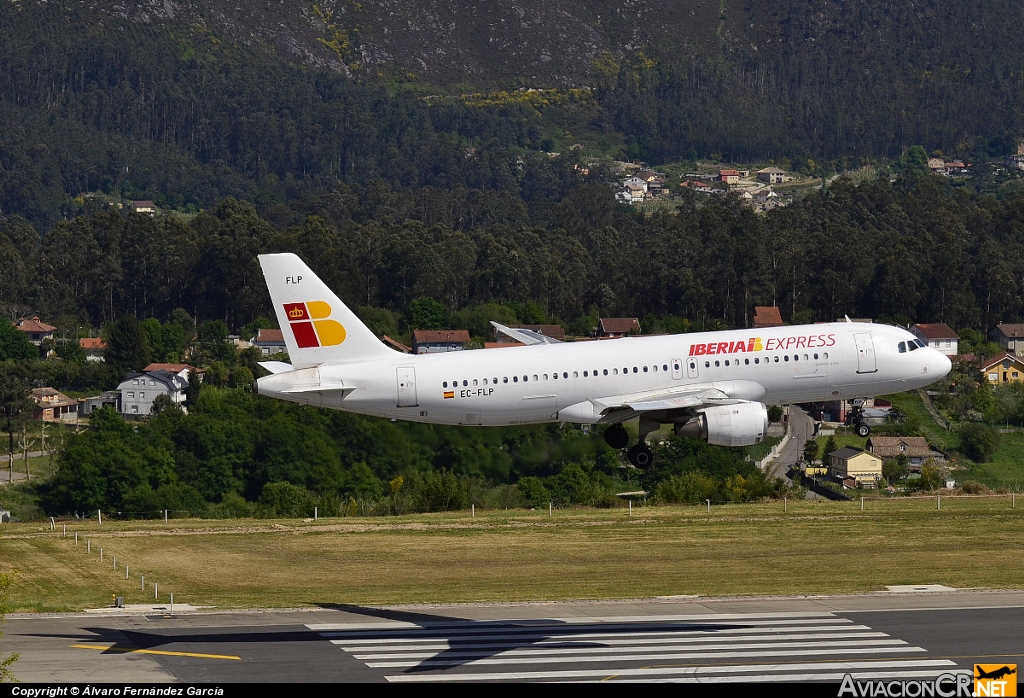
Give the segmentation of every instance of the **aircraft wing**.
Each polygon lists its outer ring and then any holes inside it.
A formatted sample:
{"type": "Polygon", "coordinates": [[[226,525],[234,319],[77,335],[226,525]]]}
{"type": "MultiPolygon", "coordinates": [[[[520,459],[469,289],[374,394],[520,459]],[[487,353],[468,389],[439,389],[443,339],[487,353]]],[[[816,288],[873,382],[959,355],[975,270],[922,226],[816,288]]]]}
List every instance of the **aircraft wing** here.
{"type": "Polygon", "coordinates": [[[562,342],[535,331],[526,329],[516,329],[510,328],[494,321],[489,323],[502,333],[526,345],[553,344],[562,342]]]}
{"type": "Polygon", "coordinates": [[[688,386],[654,393],[647,392],[613,396],[591,400],[596,413],[601,415],[598,424],[615,424],[630,420],[641,413],[655,411],[686,409],[751,402],[749,399],[728,394],[723,390],[708,384],[688,386]]]}

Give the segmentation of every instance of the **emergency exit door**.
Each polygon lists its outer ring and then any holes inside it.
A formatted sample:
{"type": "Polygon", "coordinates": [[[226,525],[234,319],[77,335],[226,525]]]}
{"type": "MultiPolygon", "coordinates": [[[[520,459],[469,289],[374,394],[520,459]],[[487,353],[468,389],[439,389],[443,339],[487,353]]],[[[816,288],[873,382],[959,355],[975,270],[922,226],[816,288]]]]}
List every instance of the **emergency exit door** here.
{"type": "Polygon", "coordinates": [[[860,374],[877,372],[876,358],[874,352],[872,338],[870,333],[855,333],[854,336],[857,348],[858,364],[858,373],[860,374]]]}

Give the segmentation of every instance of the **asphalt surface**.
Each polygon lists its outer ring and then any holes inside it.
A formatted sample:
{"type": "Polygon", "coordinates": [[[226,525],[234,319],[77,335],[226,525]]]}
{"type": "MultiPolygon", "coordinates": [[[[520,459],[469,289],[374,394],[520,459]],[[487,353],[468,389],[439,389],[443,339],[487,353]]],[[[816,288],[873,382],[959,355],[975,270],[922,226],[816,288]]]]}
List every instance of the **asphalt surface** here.
{"type": "Polygon", "coordinates": [[[8,616],[0,651],[21,653],[13,672],[23,682],[225,683],[230,682],[390,682],[394,683],[576,681],[771,682],[840,681],[847,672],[858,678],[930,679],[945,672],[972,672],[974,663],[1024,665],[1024,592],[952,590],[822,597],[647,600],[518,604],[482,604],[381,608],[345,606],[307,610],[8,616]]]}

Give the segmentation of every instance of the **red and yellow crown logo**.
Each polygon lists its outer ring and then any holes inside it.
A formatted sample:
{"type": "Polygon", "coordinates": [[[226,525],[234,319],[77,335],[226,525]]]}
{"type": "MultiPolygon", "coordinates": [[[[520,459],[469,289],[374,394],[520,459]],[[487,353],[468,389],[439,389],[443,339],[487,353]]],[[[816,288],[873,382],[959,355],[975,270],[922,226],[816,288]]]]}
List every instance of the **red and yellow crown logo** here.
{"type": "Polygon", "coordinates": [[[328,319],[332,311],[331,306],[323,301],[311,301],[306,303],[288,303],[283,306],[291,329],[299,348],[313,348],[339,345],[345,340],[346,336],[345,328],[335,320],[328,319]]]}

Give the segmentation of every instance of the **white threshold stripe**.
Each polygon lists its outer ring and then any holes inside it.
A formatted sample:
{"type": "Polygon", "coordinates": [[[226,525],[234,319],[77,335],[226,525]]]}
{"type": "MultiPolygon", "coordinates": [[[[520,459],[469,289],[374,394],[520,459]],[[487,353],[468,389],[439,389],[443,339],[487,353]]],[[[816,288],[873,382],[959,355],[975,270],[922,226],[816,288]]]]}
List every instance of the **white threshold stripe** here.
{"type": "Polygon", "coordinates": [[[755,613],[713,613],[678,615],[655,615],[575,617],[528,619],[466,620],[443,620],[418,623],[406,621],[363,622],[343,623],[322,623],[304,624],[309,630],[318,631],[371,630],[380,629],[468,627],[478,627],[496,624],[525,627],[548,624],[553,625],[577,625],[581,624],[675,622],[681,621],[714,623],[718,622],[769,619],[832,618],[835,613],[827,612],[808,611],[803,612],[755,613]]]}
{"type": "MultiPolygon", "coordinates": [[[[552,646],[524,645],[520,643],[495,646],[491,645],[446,647],[358,648],[351,650],[356,659],[425,659],[433,656],[438,652],[443,652],[445,657],[500,656],[579,654],[595,654],[628,651],[631,647],[638,651],[652,652],[671,651],[693,651],[705,649],[734,649],[769,648],[780,646],[778,642],[759,637],[721,639],[734,644],[691,644],[707,641],[692,639],[658,645],[647,645],[640,643],[581,643],[575,646],[564,647],[564,643],[552,646]],[[369,650],[375,654],[366,654],[369,650]]],[[[827,635],[813,642],[783,643],[782,647],[848,646],[908,644],[904,640],[890,639],[883,633],[864,633],[845,639],[841,636],[827,635]]]]}
{"type": "MultiPolygon", "coordinates": [[[[779,675],[718,676],[684,677],[675,678],[627,679],[623,680],[632,683],[704,683],[711,684],[761,682],[803,682],[822,681],[835,682],[842,681],[847,673],[855,680],[899,680],[927,678],[934,679],[941,673],[962,674],[974,674],[965,670],[945,672],[932,670],[907,672],[901,671],[897,674],[890,672],[854,672],[815,674],[815,673],[779,675]]],[[[599,682],[604,683],[616,680],[614,678],[599,682]]]]}
{"type": "MultiPolygon", "coordinates": [[[[415,636],[420,635],[433,636],[442,635],[454,637],[464,634],[489,634],[511,632],[541,634],[586,628],[590,625],[596,631],[610,628],[643,630],[648,629],[652,632],[658,630],[673,629],[674,624],[686,621],[652,622],[569,624],[550,622],[543,625],[526,625],[514,623],[482,623],[453,629],[418,626],[410,626],[403,628],[385,628],[373,630],[359,629],[344,632],[336,631],[318,633],[324,638],[342,637],[365,638],[395,636],[415,636]]],[[[768,620],[756,619],[743,621],[742,626],[767,627],[783,627],[822,624],[832,625],[853,624],[848,618],[824,618],[781,620],[768,620]]],[[[713,629],[720,626],[724,629],[730,629],[741,622],[741,621],[692,623],[693,626],[707,626],[703,629],[713,629]]],[[[678,631],[684,631],[692,625],[678,625],[678,631]]],[[[698,627],[693,627],[692,632],[698,631],[698,627]]]]}
{"type": "Polygon", "coordinates": [[[640,676],[704,675],[759,672],[781,672],[839,670],[849,673],[859,669],[888,669],[901,670],[928,668],[938,669],[957,666],[951,660],[915,659],[816,662],[787,664],[729,665],[705,667],[671,667],[631,668],[619,670],[597,669],[553,671],[450,674],[414,675],[396,675],[384,677],[390,682],[498,681],[530,678],[539,679],[574,679],[640,676]]]}
{"type": "MultiPolygon", "coordinates": [[[[464,635],[432,632],[423,637],[394,636],[357,638],[344,637],[330,640],[333,644],[358,645],[443,642],[449,640],[467,641],[468,640],[497,641],[496,635],[508,640],[525,640],[533,638],[544,638],[540,642],[608,638],[653,638],[655,642],[660,637],[712,637],[726,635],[741,635],[787,633],[802,633],[842,631],[867,631],[872,629],[867,625],[852,625],[847,621],[843,623],[792,627],[731,627],[709,630],[664,630],[645,632],[544,633],[472,634],[464,635]]],[[[333,637],[338,634],[322,634],[333,637]]]]}
{"type": "MultiPolygon", "coordinates": [[[[768,657],[789,654],[788,650],[757,651],[747,650],[742,651],[692,652],[669,654],[639,654],[625,653],[610,657],[594,656],[553,657],[549,656],[531,657],[512,657],[508,658],[492,657],[467,661],[452,660],[400,661],[365,662],[369,668],[390,668],[472,666],[511,664],[538,664],[633,661],[702,660],[747,657],[768,657]]],[[[866,647],[807,649],[801,651],[802,655],[866,654],[877,653],[902,653],[927,652],[924,648],[912,646],[901,646],[885,647],[872,646],[866,647]]]]}

